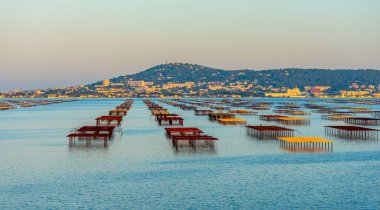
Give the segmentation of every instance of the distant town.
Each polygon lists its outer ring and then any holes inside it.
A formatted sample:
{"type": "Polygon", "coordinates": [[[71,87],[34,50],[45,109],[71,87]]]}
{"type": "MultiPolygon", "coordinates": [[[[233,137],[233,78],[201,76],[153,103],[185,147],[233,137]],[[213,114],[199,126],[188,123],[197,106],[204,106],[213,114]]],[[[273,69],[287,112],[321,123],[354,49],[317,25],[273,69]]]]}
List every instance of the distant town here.
{"type": "Polygon", "coordinates": [[[283,87],[279,88],[258,86],[254,83],[242,82],[225,83],[221,82],[195,83],[190,81],[182,83],[168,83],[161,85],[155,85],[153,82],[140,80],[141,81],[127,81],[124,83],[113,83],[106,79],[102,84],[91,87],[84,85],[72,87],[60,88],[54,88],[43,90],[35,90],[23,91],[19,90],[9,91],[1,91],[0,98],[114,98],[137,97],[231,97],[233,98],[248,97],[298,98],[317,97],[323,98],[330,97],[353,98],[357,97],[366,98],[380,98],[380,84],[374,85],[371,84],[367,85],[363,84],[359,85],[354,83],[345,90],[338,91],[338,94],[329,92],[331,86],[307,86],[296,88],[283,87]]]}
{"type": "Polygon", "coordinates": [[[0,98],[115,98],[138,97],[190,97],[227,97],[238,98],[242,97],[307,98],[311,97],[318,98],[326,98],[330,97],[345,98],[380,98],[380,80],[376,80],[380,76],[380,71],[366,70],[361,71],[347,70],[336,71],[324,70],[299,70],[295,69],[285,70],[274,70],[260,71],[244,70],[228,71],[206,67],[194,64],[173,63],[156,66],[142,72],[132,75],[121,76],[117,78],[107,79],[87,85],[82,85],[70,87],[30,90],[24,91],[20,90],[8,91],[0,91],[0,98]],[[349,75],[358,74],[357,79],[352,79],[344,72],[350,72],[349,75]],[[316,72],[313,77],[309,76],[309,72],[316,72]],[[338,84],[333,87],[325,84],[338,84]],[[336,74],[336,76],[325,76],[329,74],[336,74]],[[311,83],[314,85],[301,85],[311,83]],[[367,78],[360,80],[361,77],[367,78]],[[187,77],[189,81],[185,81],[187,77]],[[325,82],[329,79],[329,83],[325,82]]]}

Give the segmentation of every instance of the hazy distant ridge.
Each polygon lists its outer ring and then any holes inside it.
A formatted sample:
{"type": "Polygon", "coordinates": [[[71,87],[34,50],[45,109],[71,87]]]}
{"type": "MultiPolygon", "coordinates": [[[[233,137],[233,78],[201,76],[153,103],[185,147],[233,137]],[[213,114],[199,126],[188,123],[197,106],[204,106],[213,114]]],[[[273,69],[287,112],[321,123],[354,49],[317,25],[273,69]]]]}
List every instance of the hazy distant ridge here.
{"type": "Polygon", "coordinates": [[[380,71],[368,69],[362,70],[343,69],[339,70],[321,69],[302,69],[296,68],[265,70],[226,70],[207,67],[195,64],[179,63],[171,63],[158,65],[136,74],[121,76],[111,79],[111,82],[122,82],[129,79],[138,80],[151,81],[158,85],[170,82],[175,82],[173,83],[192,81],[197,83],[200,82],[210,82],[214,81],[223,82],[250,81],[257,81],[256,85],[279,87],[299,87],[311,85],[317,85],[330,86],[334,89],[345,89],[354,82],[356,81],[362,84],[371,84],[376,85],[380,83],[380,71]]]}

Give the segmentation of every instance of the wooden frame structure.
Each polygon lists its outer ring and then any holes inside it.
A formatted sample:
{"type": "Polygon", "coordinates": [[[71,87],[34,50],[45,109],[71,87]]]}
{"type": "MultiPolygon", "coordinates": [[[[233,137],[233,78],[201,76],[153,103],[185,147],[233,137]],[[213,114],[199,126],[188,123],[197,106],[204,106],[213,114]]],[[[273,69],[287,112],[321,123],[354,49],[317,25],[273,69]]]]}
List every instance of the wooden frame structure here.
{"type": "Polygon", "coordinates": [[[258,139],[276,139],[279,137],[293,137],[294,135],[294,130],[292,129],[287,128],[278,126],[269,126],[261,125],[259,126],[246,126],[248,131],[249,135],[254,137],[258,139]]]}
{"type": "Polygon", "coordinates": [[[170,137],[172,137],[174,135],[200,135],[205,132],[195,127],[178,127],[176,128],[165,128],[166,134],[170,137]]]}
{"type": "Polygon", "coordinates": [[[219,140],[216,138],[211,136],[205,135],[201,135],[199,136],[172,136],[172,141],[173,145],[176,149],[177,152],[180,147],[190,147],[194,149],[195,149],[198,147],[208,147],[213,148],[214,146],[214,141],[219,140]]]}
{"type": "Polygon", "coordinates": [[[305,118],[293,117],[278,117],[280,118],[276,118],[276,122],[286,125],[293,126],[305,126],[310,125],[310,120],[305,118]]]}
{"type": "Polygon", "coordinates": [[[245,107],[251,109],[256,110],[270,110],[270,106],[266,105],[249,105],[251,106],[247,106],[245,107]]]}
{"type": "MultiPolygon", "coordinates": [[[[108,142],[114,134],[115,127],[120,125],[123,118],[127,113],[127,112],[132,105],[134,100],[128,99],[117,107],[117,108],[108,112],[110,114],[107,116],[101,116],[96,118],[96,126],[84,126],[76,130],[75,132],[66,136],[69,138],[69,146],[72,146],[75,142],[76,139],[80,140],[81,139],[86,139],[86,146],[91,143],[91,140],[103,139],[104,143],[104,147],[106,147],[108,142]]],[[[123,133],[120,127],[120,133],[123,133]]]]}
{"type": "Polygon", "coordinates": [[[76,139],[85,138],[86,142],[86,146],[87,145],[89,144],[91,140],[95,140],[99,138],[102,138],[104,142],[104,146],[107,146],[107,143],[113,135],[114,134],[115,126],[83,126],[75,131],[75,132],[68,135],[67,136],[69,139],[69,146],[72,146],[75,142],[76,139]]]}
{"type": "Polygon", "coordinates": [[[212,136],[206,135],[202,133],[205,133],[201,130],[197,128],[193,127],[179,127],[175,128],[165,128],[166,132],[166,133],[170,138],[172,141],[173,147],[175,147],[177,152],[179,148],[180,147],[184,147],[184,146],[193,148],[194,150],[198,146],[202,146],[213,147],[214,145],[213,141],[218,140],[218,139],[212,136]]]}
{"type": "Polygon", "coordinates": [[[380,126],[380,119],[374,118],[357,117],[348,117],[344,119],[344,122],[350,124],[362,125],[373,126],[380,126]]]}
{"type": "Polygon", "coordinates": [[[233,109],[229,110],[229,113],[231,113],[239,115],[256,115],[259,113],[254,111],[243,109],[236,109],[232,110],[233,109]]]}
{"type": "Polygon", "coordinates": [[[174,117],[179,115],[177,114],[156,114],[155,117],[156,121],[157,121],[159,117],[174,117]]]}
{"type": "Polygon", "coordinates": [[[100,116],[95,119],[96,121],[96,125],[110,125],[114,123],[116,123],[117,126],[120,126],[121,122],[123,118],[123,116],[100,116]]]}
{"type": "Polygon", "coordinates": [[[276,121],[278,118],[283,117],[288,117],[284,115],[260,115],[259,118],[260,120],[267,121],[276,121]]]}
{"type": "Polygon", "coordinates": [[[291,152],[315,152],[332,151],[333,149],[333,141],[317,137],[278,137],[280,144],[280,148],[285,149],[291,152]]]}
{"type": "Polygon", "coordinates": [[[154,108],[152,109],[151,110],[151,114],[154,115],[164,114],[166,115],[171,113],[166,109],[162,108],[154,108]]]}
{"type": "Polygon", "coordinates": [[[160,117],[157,117],[157,120],[159,125],[163,125],[162,123],[163,121],[169,123],[167,124],[171,126],[176,125],[181,125],[183,126],[184,119],[182,117],[174,116],[164,116],[160,117]],[[173,123],[176,122],[178,123],[173,123]]]}
{"type": "Polygon", "coordinates": [[[196,109],[195,111],[194,109],[194,114],[198,116],[207,116],[211,113],[215,113],[214,112],[213,110],[204,110],[196,109]]]}
{"type": "Polygon", "coordinates": [[[215,121],[221,118],[235,118],[236,115],[231,113],[209,113],[208,116],[209,116],[209,120],[215,121]]]}
{"type": "Polygon", "coordinates": [[[0,102],[0,110],[3,110],[16,109],[17,107],[13,105],[3,102],[0,102]]]}
{"type": "Polygon", "coordinates": [[[223,125],[247,125],[247,120],[239,118],[219,118],[218,120],[218,124],[219,123],[223,125]]]}
{"type": "Polygon", "coordinates": [[[110,110],[109,113],[110,116],[116,116],[114,115],[119,116],[125,116],[127,114],[127,110],[123,109],[116,109],[114,110],[110,110]]]}
{"type": "Polygon", "coordinates": [[[353,116],[338,115],[321,115],[321,118],[325,120],[338,121],[344,121],[345,118],[349,118],[353,116]]]}
{"type": "Polygon", "coordinates": [[[364,140],[371,139],[378,139],[379,137],[379,132],[380,130],[370,128],[355,126],[325,126],[325,132],[327,135],[334,136],[339,138],[348,139],[360,139],[364,140]]]}

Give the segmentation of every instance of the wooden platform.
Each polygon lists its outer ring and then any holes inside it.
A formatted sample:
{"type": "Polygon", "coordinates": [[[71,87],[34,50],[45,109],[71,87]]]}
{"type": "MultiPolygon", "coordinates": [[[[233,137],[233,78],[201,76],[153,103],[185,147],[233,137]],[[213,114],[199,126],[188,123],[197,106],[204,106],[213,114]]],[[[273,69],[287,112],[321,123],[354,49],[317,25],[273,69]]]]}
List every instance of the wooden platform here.
{"type": "Polygon", "coordinates": [[[207,146],[212,147],[214,146],[213,141],[218,140],[218,139],[212,136],[206,135],[205,135],[203,131],[197,128],[193,127],[179,127],[175,128],[165,128],[167,134],[170,138],[172,140],[173,148],[174,146],[178,152],[178,147],[185,146],[190,147],[195,149],[200,144],[203,146],[207,146]]]}
{"type": "Polygon", "coordinates": [[[66,136],[69,137],[69,146],[72,146],[75,142],[76,139],[80,140],[81,138],[85,140],[87,145],[91,140],[102,139],[103,139],[104,143],[104,146],[107,146],[107,143],[109,139],[113,136],[115,128],[115,126],[84,126],[74,131],[76,132],[70,134],[66,136]]]}
{"type": "Polygon", "coordinates": [[[194,110],[194,114],[198,116],[206,116],[211,113],[215,113],[214,112],[213,110],[202,110],[196,109],[198,110],[194,110]]]}
{"type": "Polygon", "coordinates": [[[280,147],[286,149],[290,151],[295,151],[299,152],[301,150],[299,149],[306,151],[332,151],[333,147],[333,141],[325,139],[318,137],[278,137],[278,138],[280,142],[280,147]]]}
{"type": "Polygon", "coordinates": [[[235,118],[236,115],[231,113],[209,113],[209,120],[213,120],[213,121],[217,120],[221,118],[235,118]]]}
{"type": "Polygon", "coordinates": [[[113,123],[119,126],[120,125],[123,118],[123,116],[100,116],[95,119],[96,121],[96,125],[103,125],[101,124],[109,125],[113,124],[113,123]]]}
{"type": "Polygon", "coordinates": [[[218,121],[220,124],[227,125],[247,125],[247,120],[239,118],[219,118],[218,121]]]}
{"type": "Polygon", "coordinates": [[[379,139],[379,132],[380,130],[370,128],[355,126],[325,126],[325,133],[328,135],[334,136],[339,138],[350,139],[364,139],[362,140],[371,139],[379,139]]]}
{"type": "Polygon", "coordinates": [[[164,116],[162,117],[157,117],[157,120],[159,125],[163,125],[162,122],[167,122],[169,126],[170,125],[177,125],[175,124],[183,125],[184,119],[182,117],[174,116],[164,116]],[[177,122],[176,124],[173,122],[177,122]]]}
{"type": "Polygon", "coordinates": [[[258,126],[246,126],[247,128],[248,133],[252,136],[258,139],[277,139],[277,137],[292,137],[294,134],[294,130],[292,129],[287,128],[278,126],[270,126],[260,125],[258,126]]]}

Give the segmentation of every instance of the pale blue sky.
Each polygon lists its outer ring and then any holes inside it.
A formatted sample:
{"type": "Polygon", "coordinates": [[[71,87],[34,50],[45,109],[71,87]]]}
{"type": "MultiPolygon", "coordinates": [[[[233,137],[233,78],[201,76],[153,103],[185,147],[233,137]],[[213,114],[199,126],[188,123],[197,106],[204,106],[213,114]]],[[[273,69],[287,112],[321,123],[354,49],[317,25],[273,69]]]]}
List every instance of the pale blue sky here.
{"type": "Polygon", "coordinates": [[[166,58],[172,62],[188,62],[226,69],[260,69],[293,67],[314,68],[373,68],[380,69],[380,1],[374,0],[203,0],[0,0],[0,90],[58,87],[88,83],[110,77],[137,72],[157,64],[164,63],[166,58]]]}

